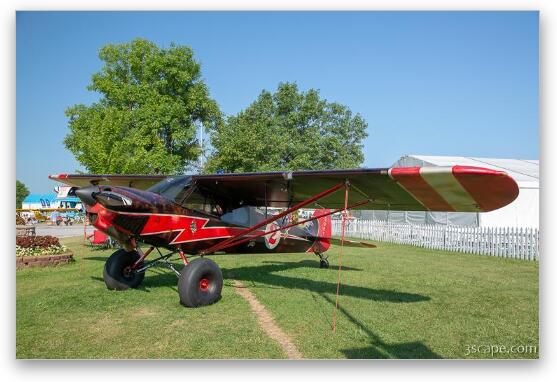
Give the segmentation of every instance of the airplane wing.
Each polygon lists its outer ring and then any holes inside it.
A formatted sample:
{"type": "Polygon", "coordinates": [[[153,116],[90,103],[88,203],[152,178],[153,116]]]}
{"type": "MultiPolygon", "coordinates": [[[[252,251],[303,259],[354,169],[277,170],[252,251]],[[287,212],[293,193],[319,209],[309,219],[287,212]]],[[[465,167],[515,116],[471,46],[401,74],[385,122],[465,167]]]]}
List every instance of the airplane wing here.
{"type": "MultiPolygon", "coordinates": [[[[515,181],[504,172],[485,168],[466,166],[453,166],[451,167],[420,167],[370,169],[305,171],[202,175],[195,175],[191,178],[197,185],[200,192],[217,200],[221,200],[230,206],[248,205],[253,206],[288,207],[312,197],[342,182],[348,181],[350,185],[349,194],[349,204],[356,203],[366,198],[370,202],[356,209],[373,210],[441,211],[456,212],[486,212],[500,208],[510,203],[518,196],[519,190],[515,181]]],[[[344,204],[344,193],[342,189],[306,207],[309,208],[342,208],[344,204]]]]}
{"type": "MultiPolygon", "coordinates": [[[[515,181],[504,172],[485,168],[466,166],[453,166],[451,167],[421,167],[308,171],[191,175],[192,180],[201,194],[231,208],[246,206],[288,207],[312,197],[340,183],[346,182],[350,183],[349,196],[349,205],[366,199],[370,202],[355,208],[366,210],[439,211],[456,212],[486,212],[500,208],[512,202],[518,196],[519,190],[515,181]]],[[[105,175],[59,174],[48,177],[74,187],[84,187],[97,184],[129,187],[146,189],[169,176],[165,175],[105,175]]],[[[344,207],[344,191],[341,189],[306,207],[309,208],[328,208],[335,209],[344,207]]]]}
{"type": "Polygon", "coordinates": [[[144,190],[161,181],[169,177],[168,175],[101,175],[79,174],[58,174],[49,176],[50,179],[61,182],[73,187],[87,187],[93,185],[110,185],[115,186],[130,187],[144,190]]]}

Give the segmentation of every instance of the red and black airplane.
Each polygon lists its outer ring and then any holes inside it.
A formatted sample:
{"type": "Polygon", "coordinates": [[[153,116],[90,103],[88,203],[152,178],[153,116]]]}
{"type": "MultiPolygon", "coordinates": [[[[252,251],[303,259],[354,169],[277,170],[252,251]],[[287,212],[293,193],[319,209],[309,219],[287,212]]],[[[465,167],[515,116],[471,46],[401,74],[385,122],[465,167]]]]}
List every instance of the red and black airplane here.
{"type": "Polygon", "coordinates": [[[277,253],[312,252],[319,256],[321,268],[329,265],[324,255],[331,243],[331,214],[352,209],[422,211],[486,212],[500,208],[512,202],[518,195],[518,187],[515,181],[504,172],[478,167],[455,166],[451,167],[423,167],[226,174],[173,176],[52,174],[50,178],[71,186],[70,192],[82,200],[92,225],[118,241],[122,248],[109,257],[104,268],[104,280],[108,288],[120,290],[137,287],[142,281],[146,270],[156,265],[165,265],[178,275],[178,289],[181,303],[189,308],[211,304],[220,297],[223,281],[222,274],[217,264],[203,256],[215,253],[277,253]],[[177,271],[169,259],[178,253],[185,265],[181,271],[177,271]],[[312,216],[302,219],[295,217],[300,208],[315,209],[312,216]],[[151,261],[145,260],[155,249],[159,256],[151,261]],[[138,243],[148,244],[148,249],[141,248],[138,243]],[[200,256],[190,262],[187,256],[200,256]],[[161,248],[170,251],[163,254],[161,248]]]}

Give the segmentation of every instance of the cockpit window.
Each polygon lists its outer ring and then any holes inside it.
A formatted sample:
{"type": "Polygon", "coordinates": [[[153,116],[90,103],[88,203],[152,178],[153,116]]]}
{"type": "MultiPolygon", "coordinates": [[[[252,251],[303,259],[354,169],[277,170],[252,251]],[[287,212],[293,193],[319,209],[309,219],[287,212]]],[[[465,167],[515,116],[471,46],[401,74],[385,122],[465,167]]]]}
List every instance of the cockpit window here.
{"type": "Polygon", "coordinates": [[[214,201],[211,197],[202,195],[191,181],[191,177],[187,176],[181,176],[183,177],[167,178],[146,190],[160,195],[167,199],[172,201],[186,208],[192,209],[210,214],[214,214],[218,215],[222,214],[222,209],[214,201]]]}
{"type": "Polygon", "coordinates": [[[150,187],[147,191],[155,193],[160,195],[164,197],[169,200],[173,201],[180,204],[186,195],[190,187],[191,181],[191,177],[187,176],[182,177],[168,178],[150,187]]]}

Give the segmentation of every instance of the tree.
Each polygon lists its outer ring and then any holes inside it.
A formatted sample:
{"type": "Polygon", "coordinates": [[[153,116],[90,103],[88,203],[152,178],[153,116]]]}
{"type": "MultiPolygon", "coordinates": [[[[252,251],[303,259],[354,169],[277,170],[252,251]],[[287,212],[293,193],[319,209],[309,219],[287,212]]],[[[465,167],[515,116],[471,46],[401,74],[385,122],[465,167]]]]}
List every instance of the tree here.
{"type": "Polygon", "coordinates": [[[23,183],[18,180],[16,180],[16,208],[21,208],[23,200],[28,196],[30,192],[27,188],[24,183],[23,183]]]}
{"type": "Polygon", "coordinates": [[[78,104],[68,108],[65,113],[69,118],[69,132],[64,141],[65,145],[88,171],[94,173],[140,174],[181,173],[199,157],[201,149],[196,137],[199,126],[207,130],[216,128],[221,120],[221,114],[215,101],[209,97],[208,88],[201,77],[200,64],[194,60],[192,50],[186,46],[171,45],[169,49],[162,49],[145,39],[136,39],[128,43],[103,46],[98,56],[104,63],[103,69],[93,75],[88,90],[100,93],[101,99],[89,106],[78,104]]]}
{"type": "Polygon", "coordinates": [[[229,117],[227,121],[211,132],[211,142],[214,150],[206,164],[205,171],[245,172],[258,171],[344,168],[352,168],[360,166],[364,160],[362,140],[367,136],[365,120],[358,114],[354,116],[348,107],[321,99],[317,90],[311,89],[306,92],[299,91],[296,83],[281,83],[274,94],[264,90],[255,101],[244,110],[234,116],[229,117]]]}

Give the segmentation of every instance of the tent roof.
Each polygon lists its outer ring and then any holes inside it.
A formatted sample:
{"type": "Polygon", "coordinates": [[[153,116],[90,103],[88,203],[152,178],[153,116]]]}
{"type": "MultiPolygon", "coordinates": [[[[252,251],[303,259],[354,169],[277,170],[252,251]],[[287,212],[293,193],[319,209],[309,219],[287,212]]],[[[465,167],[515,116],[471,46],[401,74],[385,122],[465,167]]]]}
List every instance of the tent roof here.
{"type": "Polygon", "coordinates": [[[516,180],[520,187],[524,187],[539,188],[539,160],[504,159],[494,158],[461,157],[457,156],[436,156],[414,155],[408,155],[400,158],[393,166],[411,166],[415,165],[420,166],[449,166],[458,165],[483,167],[507,172],[512,177],[516,180]]]}
{"type": "Polygon", "coordinates": [[[50,202],[54,201],[56,198],[56,194],[51,193],[53,194],[29,194],[23,201],[23,203],[40,203],[40,199],[47,200],[50,202]]]}

